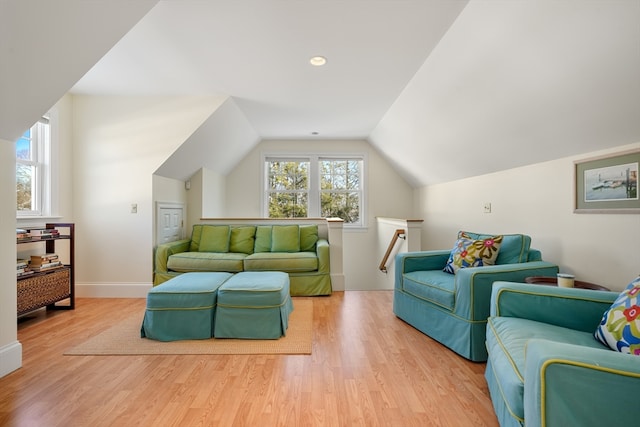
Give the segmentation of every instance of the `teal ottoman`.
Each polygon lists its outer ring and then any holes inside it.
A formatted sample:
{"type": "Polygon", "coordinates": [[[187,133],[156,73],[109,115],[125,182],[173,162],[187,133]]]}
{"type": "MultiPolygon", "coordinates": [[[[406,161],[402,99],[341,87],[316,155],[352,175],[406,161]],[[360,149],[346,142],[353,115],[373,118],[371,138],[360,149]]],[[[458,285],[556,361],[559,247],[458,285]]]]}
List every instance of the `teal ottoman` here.
{"type": "Polygon", "coordinates": [[[270,339],[277,339],[286,334],[289,315],[293,310],[293,305],[289,291],[289,277],[287,273],[279,272],[241,272],[236,274],[219,287],[214,332],[215,338],[270,339]]]}
{"type": "Polygon", "coordinates": [[[233,274],[221,272],[192,272],[179,275],[149,290],[147,297],[147,305],[140,336],[160,341],[169,341],[195,339],[209,339],[213,337],[215,310],[217,299],[217,290],[233,274]]]}

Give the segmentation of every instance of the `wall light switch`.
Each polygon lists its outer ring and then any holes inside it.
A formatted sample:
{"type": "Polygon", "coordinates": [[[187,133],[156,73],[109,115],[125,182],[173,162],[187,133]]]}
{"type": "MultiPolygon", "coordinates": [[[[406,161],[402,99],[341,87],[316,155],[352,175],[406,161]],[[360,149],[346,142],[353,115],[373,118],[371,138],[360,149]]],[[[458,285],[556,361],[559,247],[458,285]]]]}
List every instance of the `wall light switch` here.
{"type": "Polygon", "coordinates": [[[135,214],[136,212],[137,214],[137,204],[131,204],[131,213],[135,214]]]}
{"type": "Polygon", "coordinates": [[[484,205],[484,213],[491,213],[491,204],[490,202],[486,202],[484,205]]]}

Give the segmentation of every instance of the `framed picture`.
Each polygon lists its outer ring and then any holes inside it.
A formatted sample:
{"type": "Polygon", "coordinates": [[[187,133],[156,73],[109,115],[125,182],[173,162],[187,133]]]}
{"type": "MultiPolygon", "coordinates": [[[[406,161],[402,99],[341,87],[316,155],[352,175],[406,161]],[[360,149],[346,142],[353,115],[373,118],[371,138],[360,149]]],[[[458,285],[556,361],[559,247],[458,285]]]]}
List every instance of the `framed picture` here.
{"type": "Polygon", "coordinates": [[[638,196],[638,178],[640,162],[640,150],[636,150],[612,155],[577,161],[575,163],[575,213],[640,213],[640,200],[638,196]]]}

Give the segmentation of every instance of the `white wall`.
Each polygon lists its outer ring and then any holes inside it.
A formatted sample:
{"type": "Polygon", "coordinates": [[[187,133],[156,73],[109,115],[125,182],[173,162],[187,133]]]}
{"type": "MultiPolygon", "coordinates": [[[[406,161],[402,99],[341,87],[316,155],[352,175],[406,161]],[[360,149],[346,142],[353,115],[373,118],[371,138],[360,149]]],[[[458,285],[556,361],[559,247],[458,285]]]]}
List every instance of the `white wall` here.
{"type": "MultiPolygon", "coordinates": [[[[15,225],[15,203],[1,203],[0,208],[0,221],[3,225],[0,229],[0,377],[19,368],[22,364],[22,351],[21,346],[17,339],[16,316],[16,277],[14,273],[16,251],[15,238],[13,229],[15,225]]],[[[4,140],[0,140],[0,200],[15,200],[15,144],[4,140]]]]}
{"type": "Polygon", "coordinates": [[[600,284],[616,290],[621,290],[640,273],[640,252],[637,247],[640,240],[640,214],[574,214],[574,161],[640,147],[639,143],[577,157],[565,158],[524,167],[422,188],[418,190],[418,215],[424,218],[423,249],[444,249],[452,247],[458,231],[462,229],[486,233],[523,233],[532,236],[532,246],[542,251],[543,259],[558,264],[561,271],[575,274],[577,279],[600,284]],[[492,213],[484,214],[483,207],[485,202],[491,202],[492,213]]]}
{"type": "Polygon", "coordinates": [[[74,217],[77,225],[76,251],[77,281],[80,296],[83,285],[149,285],[152,280],[152,251],[155,209],[152,190],[153,174],[159,166],[211,113],[220,104],[210,97],[152,97],[74,96],[73,139],[74,217]],[[137,215],[130,212],[133,203],[137,204],[137,215]]]}
{"type": "Polygon", "coordinates": [[[375,217],[411,218],[413,211],[413,190],[389,165],[369,143],[361,140],[327,141],[263,141],[246,156],[227,177],[225,215],[229,217],[261,217],[262,178],[261,153],[363,153],[367,155],[366,174],[367,178],[365,190],[367,195],[366,221],[368,228],[350,231],[345,226],[343,239],[345,286],[345,290],[382,289],[389,289],[385,274],[377,270],[381,259],[378,253],[378,241],[375,217]]]}

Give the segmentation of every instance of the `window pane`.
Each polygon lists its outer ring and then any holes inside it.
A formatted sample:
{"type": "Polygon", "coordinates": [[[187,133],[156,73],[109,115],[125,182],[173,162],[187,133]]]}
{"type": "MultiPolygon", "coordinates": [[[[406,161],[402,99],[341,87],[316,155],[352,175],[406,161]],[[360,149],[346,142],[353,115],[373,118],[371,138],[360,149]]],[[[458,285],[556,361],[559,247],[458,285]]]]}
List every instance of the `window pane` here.
{"type": "Polygon", "coordinates": [[[17,210],[33,210],[35,209],[33,201],[33,185],[35,181],[35,167],[27,165],[17,164],[16,167],[17,193],[17,210]]]}
{"type": "Polygon", "coordinates": [[[279,191],[290,190],[306,190],[308,187],[308,177],[309,163],[307,162],[291,161],[273,161],[269,163],[269,189],[279,191]]]}
{"type": "Polygon", "coordinates": [[[308,207],[307,193],[303,192],[279,192],[275,193],[271,193],[269,197],[269,218],[298,218],[307,217],[307,205],[308,207]]]}
{"type": "Polygon", "coordinates": [[[323,160],[321,163],[321,189],[325,190],[329,189],[340,190],[358,190],[360,187],[360,160],[323,160]]]}
{"type": "Polygon", "coordinates": [[[20,137],[16,143],[16,159],[32,160],[31,128],[24,133],[22,137],[20,137]]]}
{"type": "Polygon", "coordinates": [[[357,223],[360,219],[360,197],[358,192],[322,192],[321,197],[321,217],[337,217],[343,219],[347,223],[357,223]]]}

